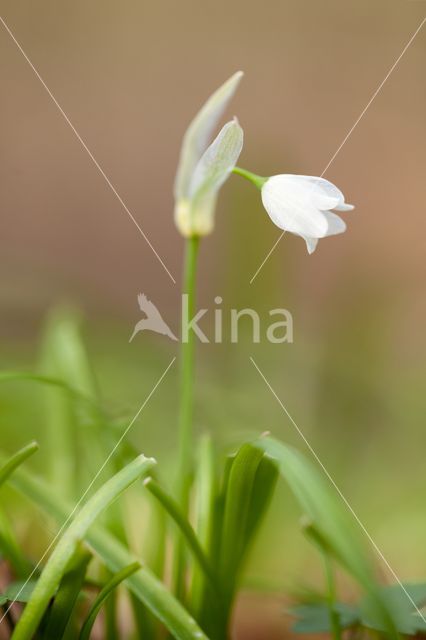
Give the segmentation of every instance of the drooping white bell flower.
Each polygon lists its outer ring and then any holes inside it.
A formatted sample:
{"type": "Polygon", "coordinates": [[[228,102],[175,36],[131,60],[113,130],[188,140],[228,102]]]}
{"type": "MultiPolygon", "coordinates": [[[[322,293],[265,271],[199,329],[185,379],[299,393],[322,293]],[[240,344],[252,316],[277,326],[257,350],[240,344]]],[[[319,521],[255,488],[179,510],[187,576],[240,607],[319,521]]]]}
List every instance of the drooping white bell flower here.
{"type": "Polygon", "coordinates": [[[310,255],[314,251],[320,238],[343,233],[346,229],[346,224],[334,211],[349,211],[354,209],[353,205],[347,204],[341,191],[329,181],[319,177],[283,174],[270,177],[264,181],[261,187],[261,195],[263,204],[272,221],[280,228],[304,238],[310,255]]]}
{"type": "Polygon", "coordinates": [[[207,146],[213,131],[235,91],[242,76],[242,72],[237,72],[210,97],[193,120],[185,134],[182,145],[174,189],[175,201],[175,221],[180,232],[186,237],[206,235],[212,231],[214,224],[214,214],[218,191],[233,170],[241,152],[243,141],[243,132],[236,118],[225,125],[213,142],[207,146]]]}

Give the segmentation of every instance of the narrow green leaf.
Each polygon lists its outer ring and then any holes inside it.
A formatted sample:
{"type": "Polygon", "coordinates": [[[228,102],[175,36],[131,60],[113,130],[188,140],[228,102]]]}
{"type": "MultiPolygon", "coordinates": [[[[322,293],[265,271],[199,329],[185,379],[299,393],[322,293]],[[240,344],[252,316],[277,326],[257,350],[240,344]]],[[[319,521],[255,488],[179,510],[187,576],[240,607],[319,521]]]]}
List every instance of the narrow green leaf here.
{"type": "Polygon", "coordinates": [[[246,546],[250,544],[255,535],[257,530],[268,507],[274,491],[278,477],[278,471],[276,466],[268,456],[263,456],[259,464],[254,481],[252,494],[250,502],[250,507],[247,520],[246,533],[246,546]]]}
{"type": "Polygon", "coordinates": [[[0,552],[4,558],[9,562],[15,573],[18,578],[23,578],[29,574],[31,570],[31,564],[24,554],[21,547],[18,542],[8,520],[0,509],[0,552]]]}
{"type": "Polygon", "coordinates": [[[0,383],[19,381],[33,382],[50,387],[58,388],[68,393],[83,402],[93,405],[94,401],[85,395],[62,380],[56,377],[38,374],[32,372],[18,371],[0,371],[0,383]]]}
{"type": "Polygon", "coordinates": [[[18,466],[38,450],[39,446],[34,440],[18,451],[9,458],[0,468],[0,486],[4,483],[18,466]]]}
{"type": "MultiPolygon", "coordinates": [[[[30,564],[23,554],[20,547],[16,541],[11,527],[7,519],[0,509],[0,550],[6,559],[10,562],[18,577],[23,577],[30,571],[30,564]]],[[[31,442],[11,456],[0,468],[0,487],[5,483],[18,466],[37,451],[39,447],[36,442],[31,442]]]]}
{"type": "MultiPolygon", "coordinates": [[[[156,617],[161,620],[176,640],[207,640],[207,637],[190,615],[148,568],[144,568],[126,579],[127,586],[136,597],[141,600],[156,617]]],[[[56,496],[51,487],[45,484],[38,478],[19,469],[11,478],[11,483],[14,488],[38,505],[45,513],[51,516],[61,523],[67,518],[72,508],[63,499],[56,496]]],[[[138,559],[101,526],[95,523],[86,534],[85,538],[94,551],[98,554],[110,571],[116,572],[138,559]]]]}
{"type": "Polygon", "coordinates": [[[83,584],[88,564],[93,555],[82,545],[78,544],[66,568],[57,592],[54,598],[53,605],[49,614],[46,628],[43,634],[44,640],[49,640],[62,638],[69,621],[83,584]]]}
{"type": "Polygon", "coordinates": [[[358,531],[346,508],[335,495],[335,491],[326,482],[322,474],[298,451],[273,438],[265,437],[256,441],[255,446],[275,460],[281,475],[286,480],[301,506],[314,525],[323,543],[334,556],[362,586],[369,595],[375,611],[381,621],[382,627],[390,637],[398,638],[396,619],[392,610],[383,597],[375,581],[373,570],[358,531]]]}
{"type": "Polygon", "coordinates": [[[73,553],[77,542],[85,536],[89,528],[99,514],[131,484],[148,472],[155,462],[153,459],[148,459],[144,456],[140,456],[109,480],[94,494],[82,508],[62,535],[53,552],[46,564],[29,601],[15,629],[14,640],[30,640],[33,636],[50,599],[54,594],[59,584],[65,568],[73,553]]]}
{"type": "Polygon", "coordinates": [[[81,335],[79,315],[70,309],[57,308],[49,316],[45,332],[40,362],[41,373],[45,376],[61,380],[65,385],[64,389],[47,386],[44,392],[45,410],[45,424],[49,453],[50,478],[53,483],[57,483],[64,497],[71,498],[80,492],[101,465],[105,456],[102,450],[102,435],[96,428],[99,424],[101,413],[97,405],[97,392],[93,374],[81,335]],[[79,432],[83,425],[86,444],[82,456],[77,454],[79,432]],[[92,402],[75,402],[75,398],[63,390],[71,388],[92,402]],[[85,459],[86,451],[90,452],[85,459]]]}
{"type": "Polygon", "coordinates": [[[195,558],[204,572],[214,590],[218,593],[220,592],[220,586],[216,575],[205,555],[202,549],[195,533],[190,523],[183,515],[176,501],[166,492],[151,478],[147,478],[144,482],[145,487],[156,497],[163,507],[173,520],[180,530],[195,558]]]}
{"type": "Polygon", "coordinates": [[[134,562],[115,574],[102,589],[94,601],[84,622],[80,631],[79,640],[89,640],[91,631],[96,618],[102,607],[105,601],[111,594],[123,581],[141,568],[140,562],[134,562]]]}
{"type": "Polygon", "coordinates": [[[251,499],[257,471],[263,455],[261,451],[250,444],[244,444],[239,450],[233,461],[230,469],[226,495],[220,554],[220,575],[225,588],[229,593],[233,592],[236,576],[244,551],[246,543],[247,528],[249,524],[251,499]]]}

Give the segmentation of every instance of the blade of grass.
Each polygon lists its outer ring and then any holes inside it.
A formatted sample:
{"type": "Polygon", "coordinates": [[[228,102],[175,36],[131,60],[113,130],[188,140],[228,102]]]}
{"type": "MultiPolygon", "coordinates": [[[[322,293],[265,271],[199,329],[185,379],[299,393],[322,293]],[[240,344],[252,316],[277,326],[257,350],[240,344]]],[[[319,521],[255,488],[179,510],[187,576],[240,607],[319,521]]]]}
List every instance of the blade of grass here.
{"type": "Polygon", "coordinates": [[[178,505],[169,494],[163,490],[159,484],[154,481],[150,476],[144,480],[144,485],[157,499],[175,523],[181,532],[183,537],[209,582],[217,595],[220,593],[220,586],[216,575],[202,549],[195,533],[190,523],[183,515],[178,505]]]}
{"type": "Polygon", "coordinates": [[[246,541],[246,536],[252,493],[257,470],[263,455],[261,451],[249,444],[244,444],[239,450],[233,461],[230,472],[225,502],[225,506],[220,553],[221,557],[220,566],[220,575],[226,591],[233,593],[236,575],[244,549],[246,541]]]}
{"type": "MultiPolygon", "coordinates": [[[[30,564],[25,557],[16,541],[11,526],[2,511],[0,511],[0,549],[4,556],[8,559],[19,578],[24,577],[30,570],[30,564]]],[[[0,487],[6,482],[15,469],[37,451],[39,447],[37,443],[33,441],[19,450],[8,459],[0,468],[0,487]]]]}
{"type": "Polygon", "coordinates": [[[0,509],[0,553],[10,564],[13,570],[18,578],[23,578],[29,574],[31,570],[31,565],[25,556],[15,537],[15,535],[8,520],[0,509]]]}
{"type": "MultiPolygon", "coordinates": [[[[50,453],[49,457],[52,482],[58,482],[65,497],[73,497],[82,487],[87,485],[88,476],[93,476],[92,470],[99,467],[104,457],[100,445],[102,441],[101,437],[95,438],[94,426],[99,424],[100,412],[96,407],[86,403],[75,403],[69,394],[60,388],[46,387],[44,394],[46,411],[45,421],[50,453]],[[91,452],[88,460],[87,451],[91,452]]],[[[93,375],[80,332],[80,322],[77,314],[70,309],[56,308],[49,316],[45,332],[41,357],[41,371],[44,375],[62,380],[65,384],[93,401],[97,401],[97,393],[93,375]]]]}
{"type": "Polygon", "coordinates": [[[43,636],[43,640],[49,640],[62,638],[70,619],[83,584],[88,564],[92,557],[92,555],[82,544],[78,544],[66,568],[53,602],[46,627],[43,636]]]}
{"type": "MultiPolygon", "coordinates": [[[[165,626],[176,640],[208,640],[205,634],[190,615],[148,568],[145,567],[126,579],[125,583],[131,591],[165,626]]],[[[71,511],[71,506],[62,499],[55,495],[51,488],[38,478],[19,468],[11,478],[10,483],[14,488],[36,504],[46,513],[61,523],[66,519],[71,511]]],[[[85,539],[112,572],[120,571],[124,567],[138,559],[99,524],[95,523],[85,535],[85,539]]]]}
{"type": "Polygon", "coordinates": [[[89,528],[99,514],[129,486],[148,471],[156,461],[140,456],[105,483],[85,504],[62,535],[45,566],[32,595],[15,629],[14,640],[30,640],[33,636],[50,600],[59,584],[65,568],[75,549],[77,542],[85,536],[89,528]]]}
{"type": "MultiPolygon", "coordinates": [[[[196,492],[196,504],[197,516],[196,533],[204,553],[211,564],[214,556],[214,534],[215,500],[218,492],[215,463],[215,453],[211,437],[207,435],[201,438],[197,458],[198,462],[195,482],[196,492]]],[[[211,593],[209,582],[201,568],[196,564],[193,571],[190,606],[197,620],[203,620],[203,610],[211,593]]]]}
{"type": "Polygon", "coordinates": [[[229,473],[225,498],[222,532],[220,547],[219,572],[224,594],[224,605],[221,612],[221,620],[217,626],[215,622],[215,634],[218,630],[218,637],[226,637],[230,614],[238,575],[246,544],[246,536],[253,488],[257,471],[263,455],[260,450],[247,443],[241,446],[233,460],[229,473]]]}
{"type": "Polygon", "coordinates": [[[82,626],[79,636],[79,640],[89,640],[91,631],[97,616],[106,600],[109,598],[112,593],[123,581],[141,568],[140,562],[134,562],[125,567],[120,571],[114,574],[108,582],[102,589],[94,601],[82,626]]]}
{"type": "Polygon", "coordinates": [[[371,596],[377,613],[388,636],[394,638],[398,638],[397,624],[392,611],[381,596],[375,581],[373,571],[361,540],[348,514],[312,463],[304,457],[301,453],[279,441],[269,437],[264,437],[255,442],[255,446],[275,460],[280,473],[287,482],[303,509],[310,519],[327,550],[334,556],[371,596]]]}
{"type": "Polygon", "coordinates": [[[38,450],[39,446],[34,440],[27,445],[22,448],[10,457],[0,468],[0,486],[4,483],[19,465],[23,463],[26,459],[32,455],[38,450]]]}

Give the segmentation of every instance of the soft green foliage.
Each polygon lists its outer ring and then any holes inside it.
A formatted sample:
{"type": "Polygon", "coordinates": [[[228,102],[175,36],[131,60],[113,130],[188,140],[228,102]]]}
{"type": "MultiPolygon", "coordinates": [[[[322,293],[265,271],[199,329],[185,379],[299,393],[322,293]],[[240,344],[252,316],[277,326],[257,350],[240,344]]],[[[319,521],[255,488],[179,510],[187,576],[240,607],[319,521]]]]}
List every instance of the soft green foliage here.
{"type": "Polygon", "coordinates": [[[79,636],[79,640],[89,640],[90,635],[92,628],[97,616],[106,600],[111,596],[113,592],[123,581],[141,568],[140,562],[134,562],[115,573],[99,593],[92,605],[86,618],[81,628],[79,636]]]}
{"type": "Polygon", "coordinates": [[[55,593],[67,565],[76,549],[78,542],[83,539],[87,531],[99,514],[111,503],[129,486],[144,474],[148,473],[154,462],[142,455],[127,466],[109,480],[95,493],[75,516],[60,538],[53,552],[45,566],[29,601],[16,627],[14,634],[14,640],[21,640],[30,639],[34,634],[50,600],[55,593]]]}
{"type": "MultiPolygon", "coordinates": [[[[125,582],[128,587],[135,596],[144,603],[157,618],[162,621],[177,640],[193,640],[197,638],[201,640],[205,637],[193,619],[148,568],[143,569],[128,577],[125,582]]],[[[64,504],[64,500],[55,495],[51,488],[34,476],[19,470],[11,480],[12,485],[20,492],[40,507],[44,512],[52,517],[60,524],[67,519],[72,508],[68,505],[64,504]]],[[[95,523],[85,534],[85,538],[90,546],[102,560],[111,572],[116,572],[138,560],[129,550],[112,535],[101,526],[95,523]]]]}
{"type": "MultiPolygon", "coordinates": [[[[195,488],[195,517],[190,516],[159,482],[151,480],[138,490],[142,498],[151,490],[150,510],[159,526],[154,537],[149,536],[145,547],[151,566],[140,568],[140,559],[128,548],[125,520],[116,508],[103,524],[92,520],[127,486],[152,469],[152,462],[141,457],[126,466],[103,485],[81,510],[74,514],[38,578],[36,572],[28,583],[21,579],[31,575],[31,567],[10,529],[7,517],[0,529],[0,547],[22,581],[9,585],[3,596],[4,606],[16,599],[27,605],[16,627],[14,638],[29,638],[37,628],[43,637],[67,637],[71,633],[86,634],[105,601],[113,614],[118,605],[113,595],[116,585],[123,584],[131,595],[137,628],[149,640],[156,640],[163,624],[177,640],[204,638],[222,640],[226,635],[246,556],[274,489],[279,472],[286,480],[308,518],[306,532],[320,549],[341,564],[364,589],[366,595],[357,607],[337,602],[334,608],[342,629],[349,625],[376,629],[389,636],[424,629],[423,624],[403,590],[397,585],[386,590],[376,586],[372,564],[359,537],[356,525],[324,478],[302,454],[278,441],[267,437],[242,445],[235,454],[227,458],[223,468],[211,438],[205,435],[200,442],[195,476],[193,476],[189,444],[192,440],[192,388],[188,380],[187,399],[183,416],[186,425],[184,491],[195,488]],[[163,516],[168,517],[179,531],[183,574],[192,579],[188,593],[180,603],[162,583],[164,548],[168,535],[163,516]],[[92,552],[111,573],[111,577],[94,600],[89,614],[82,615],[81,598],[88,576],[87,567],[92,552]],[[83,539],[91,552],[81,546],[83,539]]],[[[73,375],[71,365],[65,379],[7,372],[0,380],[13,384],[26,380],[52,387],[55,394],[62,394],[67,414],[94,426],[103,422],[108,437],[96,443],[101,454],[112,433],[101,410],[93,382],[76,384],[78,367],[73,375]]],[[[0,478],[12,485],[61,526],[73,511],[72,504],[59,495],[63,487],[46,484],[18,467],[38,448],[34,442],[1,463],[0,478]]],[[[316,602],[295,610],[297,632],[332,630],[329,603],[316,602]]],[[[424,584],[406,587],[417,607],[425,602],[424,584]]],[[[116,460],[124,461],[135,448],[129,442],[117,451],[116,460]]],[[[118,631],[107,625],[108,637],[115,637],[118,631]]],[[[77,359],[89,373],[86,356],[77,359]]],[[[93,432],[88,432],[88,443],[94,447],[93,432]]],[[[78,339],[75,331],[69,331],[73,341],[78,339]]],[[[47,412],[54,406],[47,403],[47,412]]]]}
{"type": "Polygon", "coordinates": [[[398,616],[378,588],[374,576],[371,562],[362,543],[357,525],[332,488],[312,464],[296,450],[272,438],[266,437],[258,440],[255,446],[275,460],[281,475],[287,481],[305,513],[308,517],[317,543],[337,560],[359,583],[369,596],[369,600],[382,629],[392,637],[397,637],[398,616]]]}
{"type": "MultiPolygon", "coordinates": [[[[426,630],[426,625],[415,610],[415,606],[422,608],[426,603],[426,583],[404,584],[403,588],[397,584],[385,587],[380,590],[383,597],[397,619],[397,629],[399,633],[406,635],[415,635],[426,630]],[[407,592],[414,602],[412,604],[407,596],[407,592]]],[[[339,617],[340,626],[345,629],[358,627],[380,632],[384,631],[375,609],[375,603],[367,596],[356,605],[350,605],[342,603],[336,603],[336,611],[339,617]]],[[[291,608],[291,614],[298,619],[293,627],[294,631],[300,633],[319,633],[330,632],[332,628],[329,613],[328,603],[320,602],[311,602],[291,608]]]]}
{"type": "Polygon", "coordinates": [[[73,611],[78,597],[82,589],[86,573],[87,567],[93,555],[81,544],[77,544],[74,553],[66,567],[53,602],[51,609],[48,614],[46,628],[43,634],[43,639],[48,640],[54,638],[61,638],[64,634],[73,611]]]}

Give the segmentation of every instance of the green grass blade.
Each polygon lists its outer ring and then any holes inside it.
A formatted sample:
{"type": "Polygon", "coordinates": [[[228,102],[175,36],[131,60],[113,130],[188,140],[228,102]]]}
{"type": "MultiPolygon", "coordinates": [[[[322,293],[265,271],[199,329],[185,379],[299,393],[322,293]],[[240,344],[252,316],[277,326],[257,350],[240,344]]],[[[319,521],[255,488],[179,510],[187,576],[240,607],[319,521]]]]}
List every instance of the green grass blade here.
{"type": "MultiPolygon", "coordinates": [[[[125,580],[127,586],[131,591],[165,626],[176,640],[207,640],[207,637],[190,615],[148,568],[143,568],[125,580]]],[[[61,523],[66,519],[72,508],[64,500],[56,496],[50,487],[32,475],[20,469],[11,477],[11,484],[17,490],[39,506],[46,513],[61,523]]],[[[99,524],[95,523],[86,534],[85,539],[112,572],[120,571],[124,567],[138,559],[99,524]]]]}
{"type": "Polygon", "coordinates": [[[151,494],[155,496],[180,530],[188,546],[192,552],[200,567],[216,593],[220,593],[220,586],[216,575],[204,553],[202,548],[192,527],[188,520],[184,517],[178,505],[169,494],[168,494],[151,478],[147,478],[144,482],[145,487],[149,490],[151,494]]]}
{"type": "MultiPolygon", "coordinates": [[[[210,436],[201,437],[197,460],[197,469],[195,482],[196,492],[196,532],[202,548],[210,563],[214,562],[214,533],[215,511],[215,502],[218,492],[216,476],[216,466],[215,453],[212,440],[210,436]]],[[[202,621],[204,617],[203,613],[204,607],[209,606],[207,601],[210,597],[209,583],[199,565],[194,565],[191,592],[191,609],[198,620],[202,621]]]]}
{"type": "Polygon", "coordinates": [[[81,544],[76,547],[75,551],[68,564],[62,578],[57,592],[54,598],[53,605],[48,617],[48,621],[43,636],[43,640],[49,640],[62,638],[66,629],[73,611],[76,602],[81,590],[84,580],[88,564],[93,555],[81,544]]]}
{"type": "Polygon", "coordinates": [[[244,444],[239,450],[232,463],[227,487],[220,552],[220,573],[222,582],[227,592],[233,593],[236,576],[246,543],[246,536],[253,488],[257,471],[263,455],[261,451],[250,444],[244,444]]]}
{"type": "Polygon", "coordinates": [[[257,471],[263,456],[262,452],[249,444],[243,444],[232,461],[226,485],[225,502],[224,506],[222,532],[220,543],[219,570],[223,593],[223,605],[219,614],[210,619],[209,626],[210,633],[216,638],[226,637],[229,624],[229,619],[237,581],[247,541],[247,529],[250,517],[251,499],[257,471]]]}
{"type": "Polygon", "coordinates": [[[103,588],[98,595],[92,605],[80,631],[79,640],[89,640],[90,635],[92,628],[97,616],[106,600],[111,594],[123,581],[141,568],[140,562],[133,562],[115,574],[113,576],[103,588]]]}
{"type": "MultiPolygon", "coordinates": [[[[47,386],[44,391],[46,436],[49,448],[50,476],[52,483],[58,483],[64,496],[70,498],[80,492],[82,486],[87,485],[89,475],[93,476],[92,470],[99,467],[104,456],[100,446],[100,438],[95,438],[93,426],[99,424],[99,410],[88,403],[78,403],[64,389],[47,386]],[[90,459],[78,454],[77,449],[80,438],[84,437],[86,445],[81,452],[90,451],[90,459]],[[81,425],[86,426],[82,434],[81,425]]],[[[70,387],[85,397],[96,402],[97,398],[96,386],[80,332],[79,319],[75,312],[65,309],[54,309],[47,322],[40,361],[41,372],[44,376],[62,380],[66,388],[70,387]]]]}
{"type": "Polygon", "coordinates": [[[26,459],[32,455],[38,450],[39,446],[34,440],[18,451],[9,458],[0,468],[0,486],[4,483],[19,465],[23,463],[26,459]]]}
{"type": "Polygon", "coordinates": [[[355,528],[351,516],[340,502],[332,489],[311,462],[296,450],[273,438],[265,437],[256,441],[255,446],[275,460],[281,475],[287,482],[320,537],[324,546],[346,569],[360,584],[371,597],[376,612],[387,634],[393,638],[398,638],[397,625],[392,611],[381,596],[375,581],[371,563],[358,532],[355,528]]]}
{"type": "Polygon", "coordinates": [[[86,503],[72,521],[61,537],[45,566],[32,595],[15,629],[13,640],[30,640],[33,636],[48,604],[58,586],[66,566],[74,552],[77,542],[84,538],[89,528],[99,514],[131,484],[151,469],[155,461],[140,456],[106,482],[86,503]]]}
{"type": "Polygon", "coordinates": [[[10,564],[18,578],[23,578],[29,574],[31,570],[31,565],[25,556],[6,517],[0,509],[0,553],[3,559],[6,559],[10,564]]]}
{"type": "MultiPolygon", "coordinates": [[[[30,563],[27,561],[15,539],[14,534],[5,515],[0,510],[0,550],[3,555],[10,563],[14,569],[18,577],[24,577],[30,570],[30,563]]],[[[19,465],[20,465],[38,450],[39,446],[36,442],[31,442],[11,456],[0,468],[0,487],[4,484],[19,465]]]]}
{"type": "Polygon", "coordinates": [[[278,478],[278,471],[276,466],[272,460],[267,456],[263,456],[257,469],[251,498],[250,507],[247,520],[246,533],[246,547],[250,544],[254,537],[266,511],[270,503],[278,478]]]}
{"type": "Polygon", "coordinates": [[[33,373],[34,372],[20,371],[0,371],[0,383],[19,381],[26,382],[33,382],[50,387],[58,388],[68,393],[72,396],[84,403],[96,406],[93,400],[68,384],[62,379],[51,376],[33,373]]]}

